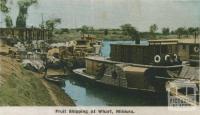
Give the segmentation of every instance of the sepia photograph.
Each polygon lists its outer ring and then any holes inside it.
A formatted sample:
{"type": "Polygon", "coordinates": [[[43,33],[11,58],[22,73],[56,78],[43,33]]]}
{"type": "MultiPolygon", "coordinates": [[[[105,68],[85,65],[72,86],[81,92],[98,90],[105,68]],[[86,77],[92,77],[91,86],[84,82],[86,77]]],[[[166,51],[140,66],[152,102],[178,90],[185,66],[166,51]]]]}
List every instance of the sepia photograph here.
{"type": "Polygon", "coordinates": [[[147,114],[154,114],[158,112],[162,115],[171,114],[182,115],[194,113],[198,114],[200,109],[199,103],[200,97],[200,71],[199,67],[200,63],[200,0],[0,0],[0,114],[15,115],[39,114],[56,115],[64,114],[83,115],[107,115],[112,114],[121,115],[136,114],[140,115],[147,114]],[[191,111],[189,112],[176,112],[178,111],[191,111]]]}

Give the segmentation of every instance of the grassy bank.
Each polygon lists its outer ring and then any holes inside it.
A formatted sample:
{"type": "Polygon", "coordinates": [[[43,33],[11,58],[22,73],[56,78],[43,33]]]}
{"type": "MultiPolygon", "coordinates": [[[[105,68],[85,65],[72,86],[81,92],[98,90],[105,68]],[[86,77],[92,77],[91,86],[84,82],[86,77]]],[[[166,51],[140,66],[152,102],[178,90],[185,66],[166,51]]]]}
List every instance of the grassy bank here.
{"type": "Polygon", "coordinates": [[[0,73],[0,105],[3,106],[51,106],[60,105],[71,106],[75,105],[71,99],[71,98],[66,95],[65,94],[59,87],[53,84],[51,84],[44,80],[42,78],[40,75],[26,70],[21,67],[19,63],[14,60],[4,56],[0,56],[0,66],[1,64],[0,73]],[[53,99],[52,95],[53,96],[55,97],[53,99]]]}

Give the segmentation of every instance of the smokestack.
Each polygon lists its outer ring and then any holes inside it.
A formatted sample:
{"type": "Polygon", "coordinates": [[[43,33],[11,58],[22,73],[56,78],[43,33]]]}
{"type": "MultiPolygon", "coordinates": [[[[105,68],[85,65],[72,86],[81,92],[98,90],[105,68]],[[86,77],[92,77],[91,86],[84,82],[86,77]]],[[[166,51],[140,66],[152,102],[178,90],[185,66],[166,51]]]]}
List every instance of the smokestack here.
{"type": "Polygon", "coordinates": [[[139,31],[136,35],[135,42],[135,44],[140,44],[140,36],[139,31]]]}
{"type": "Polygon", "coordinates": [[[196,42],[197,36],[197,32],[196,31],[194,36],[195,40],[195,44],[196,42]]]}

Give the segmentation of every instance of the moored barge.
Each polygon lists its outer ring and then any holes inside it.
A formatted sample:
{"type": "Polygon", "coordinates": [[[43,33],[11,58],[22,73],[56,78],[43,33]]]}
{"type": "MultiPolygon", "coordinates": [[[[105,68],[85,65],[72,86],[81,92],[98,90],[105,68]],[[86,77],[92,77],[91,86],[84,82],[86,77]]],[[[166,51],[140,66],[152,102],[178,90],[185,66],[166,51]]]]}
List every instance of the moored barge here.
{"type": "MultiPolygon", "coordinates": [[[[156,92],[165,92],[165,85],[168,80],[172,77],[170,73],[174,73],[178,74],[181,70],[184,65],[182,63],[181,58],[178,54],[180,53],[178,40],[154,40],[149,42],[149,44],[145,45],[139,45],[117,44],[112,44],[111,47],[110,58],[101,57],[97,56],[87,57],[85,59],[86,63],[86,67],[72,70],[77,74],[94,81],[108,85],[134,90],[140,90],[156,92]]],[[[195,43],[193,47],[199,47],[195,43]]]]}

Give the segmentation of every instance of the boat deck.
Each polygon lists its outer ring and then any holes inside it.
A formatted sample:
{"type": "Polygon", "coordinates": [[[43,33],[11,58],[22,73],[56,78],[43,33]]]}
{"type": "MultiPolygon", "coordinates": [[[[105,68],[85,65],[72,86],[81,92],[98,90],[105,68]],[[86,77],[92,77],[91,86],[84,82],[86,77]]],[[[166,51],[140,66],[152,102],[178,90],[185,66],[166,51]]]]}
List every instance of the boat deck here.
{"type": "MultiPolygon", "coordinates": [[[[72,71],[76,74],[84,77],[97,82],[100,83],[107,85],[111,85],[110,84],[106,84],[106,83],[100,80],[97,80],[95,76],[94,75],[90,75],[84,72],[85,68],[78,68],[80,69],[75,69],[72,71]]],[[[153,89],[143,89],[139,88],[141,89],[138,88],[126,87],[126,89],[131,90],[135,90],[149,92],[155,92],[155,90],[153,89]]]]}
{"type": "Polygon", "coordinates": [[[64,75],[64,70],[62,69],[48,69],[47,74],[49,76],[60,76],[64,75]]]}
{"type": "Polygon", "coordinates": [[[166,68],[164,69],[173,68],[177,68],[185,66],[186,65],[181,64],[183,65],[166,66],[162,66],[148,65],[139,64],[129,63],[115,61],[109,60],[109,58],[108,57],[94,56],[88,56],[90,57],[86,57],[86,59],[91,60],[102,62],[106,63],[121,64],[125,64],[134,66],[139,67],[155,68],[166,68]]]}

